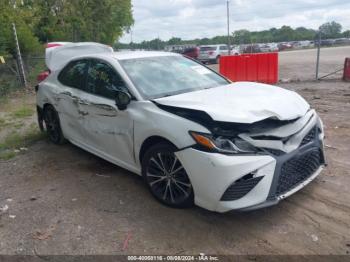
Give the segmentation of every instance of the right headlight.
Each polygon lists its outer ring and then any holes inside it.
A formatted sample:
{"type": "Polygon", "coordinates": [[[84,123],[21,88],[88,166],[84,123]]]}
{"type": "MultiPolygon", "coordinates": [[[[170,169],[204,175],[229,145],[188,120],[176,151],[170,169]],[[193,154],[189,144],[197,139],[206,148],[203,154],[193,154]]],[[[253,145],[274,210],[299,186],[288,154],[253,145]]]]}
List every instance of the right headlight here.
{"type": "Polygon", "coordinates": [[[256,153],[258,150],[254,146],[238,137],[230,138],[225,137],[221,136],[215,137],[210,134],[198,133],[199,132],[189,131],[190,134],[200,147],[209,151],[216,152],[231,154],[238,154],[251,153],[249,154],[256,153]]]}

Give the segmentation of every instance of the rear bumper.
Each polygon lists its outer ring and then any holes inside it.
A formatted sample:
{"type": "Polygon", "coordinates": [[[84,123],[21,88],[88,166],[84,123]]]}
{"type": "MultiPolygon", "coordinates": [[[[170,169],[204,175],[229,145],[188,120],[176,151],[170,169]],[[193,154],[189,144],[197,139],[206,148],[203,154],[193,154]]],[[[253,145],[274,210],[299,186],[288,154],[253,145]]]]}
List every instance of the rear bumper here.
{"type": "Polygon", "coordinates": [[[276,204],[283,199],[293,194],[308,184],[320,174],[325,164],[321,137],[318,134],[313,141],[291,152],[278,156],[270,154],[262,155],[227,155],[203,152],[192,148],[185,149],[176,153],[182,163],[188,174],[193,186],[195,197],[195,204],[211,211],[224,212],[235,210],[247,211],[267,207],[276,204]],[[255,183],[249,183],[253,180],[258,181],[255,183]]]}
{"type": "Polygon", "coordinates": [[[216,58],[199,58],[197,59],[201,62],[209,62],[216,61],[216,58]]]}
{"type": "Polygon", "coordinates": [[[217,56],[215,55],[211,56],[198,56],[198,58],[197,58],[199,61],[204,62],[215,61],[217,56]]]}

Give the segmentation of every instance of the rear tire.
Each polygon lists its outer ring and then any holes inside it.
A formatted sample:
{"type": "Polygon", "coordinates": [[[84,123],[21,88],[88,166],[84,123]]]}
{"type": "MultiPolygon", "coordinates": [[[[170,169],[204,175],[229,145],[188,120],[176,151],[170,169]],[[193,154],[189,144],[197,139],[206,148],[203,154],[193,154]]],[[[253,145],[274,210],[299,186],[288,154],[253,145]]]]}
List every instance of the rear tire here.
{"type": "Polygon", "coordinates": [[[215,62],[217,64],[221,63],[220,62],[220,56],[217,56],[215,62]]]}
{"type": "Polygon", "coordinates": [[[168,143],[162,142],[155,145],[148,149],[142,160],[142,174],[145,182],[152,195],[161,203],[174,208],[184,208],[193,206],[194,200],[194,195],[192,185],[186,172],[181,163],[175,155],[176,147],[168,143]]]}
{"type": "Polygon", "coordinates": [[[52,105],[48,105],[44,108],[43,117],[46,132],[50,141],[55,144],[63,144],[67,141],[64,137],[61,129],[59,116],[57,112],[52,105]]]}

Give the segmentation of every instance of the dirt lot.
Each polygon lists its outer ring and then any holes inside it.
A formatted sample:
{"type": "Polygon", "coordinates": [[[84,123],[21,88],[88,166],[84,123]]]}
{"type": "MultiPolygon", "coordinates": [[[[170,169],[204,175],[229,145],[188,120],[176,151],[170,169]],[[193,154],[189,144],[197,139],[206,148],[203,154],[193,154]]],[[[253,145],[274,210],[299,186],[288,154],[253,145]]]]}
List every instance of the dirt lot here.
{"type": "MultiPolygon", "coordinates": [[[[282,52],[279,53],[279,62],[280,66],[279,71],[279,75],[280,79],[301,80],[311,80],[315,79],[316,65],[316,61],[317,49],[308,49],[306,50],[302,50],[282,52]]],[[[322,48],[320,55],[320,61],[319,76],[321,77],[333,72],[339,69],[343,69],[345,57],[350,57],[350,46],[342,47],[322,48]]],[[[342,72],[338,73],[327,78],[329,79],[338,79],[342,76],[342,72]]],[[[219,65],[211,65],[209,66],[217,70],[219,65]]]]}
{"type": "MultiPolygon", "coordinates": [[[[73,145],[56,146],[44,140],[35,143],[12,159],[0,162],[0,208],[7,206],[7,210],[0,211],[0,254],[29,254],[34,255],[63,254],[197,254],[201,252],[212,254],[336,254],[350,254],[350,132],[350,83],[337,81],[307,82],[283,84],[283,87],[298,91],[317,109],[324,121],[326,129],[326,151],[329,166],[315,181],[301,191],[272,208],[246,213],[231,212],[224,214],[212,213],[197,207],[184,210],[171,209],[161,205],[153,199],[139,177],[81,150],[73,145]]],[[[12,98],[8,104],[18,103],[18,98],[12,98]]],[[[30,117],[25,121],[33,121],[30,117]]],[[[32,97],[28,99],[33,103],[32,97]]]]}

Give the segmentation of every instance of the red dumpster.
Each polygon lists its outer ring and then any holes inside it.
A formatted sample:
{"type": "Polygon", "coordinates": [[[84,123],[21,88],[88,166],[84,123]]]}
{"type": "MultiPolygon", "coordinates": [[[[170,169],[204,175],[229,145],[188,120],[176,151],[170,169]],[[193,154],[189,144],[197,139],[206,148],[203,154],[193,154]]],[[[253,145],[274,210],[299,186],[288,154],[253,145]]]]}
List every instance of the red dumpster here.
{"type": "Polygon", "coordinates": [[[346,81],[350,81],[350,58],[346,58],[345,61],[344,65],[343,80],[346,81]]]}
{"type": "Polygon", "coordinates": [[[256,54],[244,54],[236,56],[222,56],[220,59],[220,73],[229,79],[233,81],[246,81],[259,82],[271,84],[274,84],[278,82],[278,53],[260,53],[256,54]]]}

